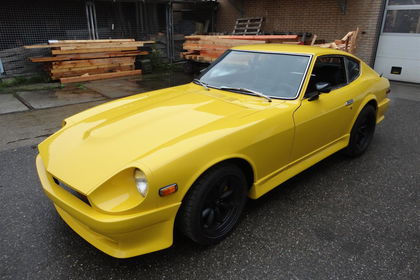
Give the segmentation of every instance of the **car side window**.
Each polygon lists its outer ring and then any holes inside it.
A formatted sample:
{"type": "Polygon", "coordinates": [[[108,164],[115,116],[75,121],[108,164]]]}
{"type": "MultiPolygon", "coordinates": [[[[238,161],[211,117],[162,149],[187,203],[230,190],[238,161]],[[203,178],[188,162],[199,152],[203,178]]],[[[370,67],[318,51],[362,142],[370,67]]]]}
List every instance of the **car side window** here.
{"type": "Polygon", "coordinates": [[[348,81],[349,83],[353,81],[359,77],[360,73],[360,63],[356,60],[352,58],[348,57],[346,57],[345,62],[346,60],[346,64],[348,76],[348,81]]]}
{"type": "Polygon", "coordinates": [[[344,57],[340,56],[323,56],[318,58],[317,57],[311,76],[306,92],[306,94],[316,91],[316,84],[320,82],[329,82],[333,90],[341,87],[347,84],[347,78],[346,71],[344,63],[344,57]]]}

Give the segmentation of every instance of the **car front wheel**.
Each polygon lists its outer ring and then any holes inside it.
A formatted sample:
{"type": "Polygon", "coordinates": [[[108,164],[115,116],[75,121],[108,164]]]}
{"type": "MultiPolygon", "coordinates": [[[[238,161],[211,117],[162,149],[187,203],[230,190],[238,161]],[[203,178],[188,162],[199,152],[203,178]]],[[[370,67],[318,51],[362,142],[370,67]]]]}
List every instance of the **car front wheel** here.
{"type": "Polygon", "coordinates": [[[370,105],[363,108],[358,117],[351,131],[349,144],[344,151],[345,154],[351,157],[355,157],[359,156],[365,152],[369,146],[373,138],[374,133],[376,124],[376,111],[374,107],[370,105]]]}
{"type": "Polygon", "coordinates": [[[178,227],[184,234],[197,243],[204,245],[208,245],[217,243],[224,239],[234,228],[238,224],[240,216],[246,203],[248,189],[245,177],[241,169],[234,165],[220,165],[211,169],[201,176],[198,180],[192,187],[184,200],[179,214],[178,227]]]}

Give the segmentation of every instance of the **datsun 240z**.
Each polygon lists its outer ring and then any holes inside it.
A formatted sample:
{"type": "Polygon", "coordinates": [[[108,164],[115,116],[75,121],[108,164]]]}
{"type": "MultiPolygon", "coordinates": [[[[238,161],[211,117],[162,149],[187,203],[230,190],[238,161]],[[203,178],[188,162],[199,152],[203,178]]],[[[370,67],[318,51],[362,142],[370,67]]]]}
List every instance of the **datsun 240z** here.
{"type": "Polygon", "coordinates": [[[341,151],[353,158],[365,152],[371,142],[376,124],[382,121],[388,106],[389,81],[379,75],[357,57],[344,52],[314,47],[269,44],[233,47],[204,71],[199,78],[188,84],[144,93],[113,101],[87,110],[64,120],[62,128],[39,145],[39,154],[36,161],[39,177],[46,195],[50,198],[62,219],[77,233],[97,248],[114,257],[125,258],[160,250],[171,246],[175,227],[195,242],[202,244],[215,244],[225,238],[237,225],[248,196],[255,200],[288,179],[334,153],[341,151]]]}

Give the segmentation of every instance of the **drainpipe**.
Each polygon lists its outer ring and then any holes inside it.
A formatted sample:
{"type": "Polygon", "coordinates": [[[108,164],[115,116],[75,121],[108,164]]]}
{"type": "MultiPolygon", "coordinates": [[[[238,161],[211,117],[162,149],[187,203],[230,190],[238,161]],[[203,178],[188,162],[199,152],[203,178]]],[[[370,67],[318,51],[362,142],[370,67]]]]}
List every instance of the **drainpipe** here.
{"type": "Polygon", "coordinates": [[[385,12],[387,1],[388,0],[383,0],[381,8],[380,15],[378,22],[379,22],[376,32],[374,49],[372,51],[372,57],[373,57],[371,65],[373,69],[374,65],[375,67],[376,58],[378,47],[380,37],[382,29],[383,24],[385,19],[385,12]]]}

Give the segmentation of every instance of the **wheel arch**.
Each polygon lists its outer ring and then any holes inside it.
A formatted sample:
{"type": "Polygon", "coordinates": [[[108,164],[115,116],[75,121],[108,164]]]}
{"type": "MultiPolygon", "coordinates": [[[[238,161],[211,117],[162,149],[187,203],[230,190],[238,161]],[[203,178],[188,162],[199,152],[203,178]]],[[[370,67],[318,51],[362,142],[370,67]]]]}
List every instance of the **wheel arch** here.
{"type": "Polygon", "coordinates": [[[196,182],[206,173],[217,166],[225,164],[233,164],[237,166],[241,169],[244,174],[248,184],[249,189],[252,187],[255,181],[256,174],[255,171],[256,170],[254,165],[250,159],[242,155],[241,156],[235,155],[228,157],[224,158],[215,160],[209,163],[198,170],[195,174],[189,181],[188,188],[183,195],[182,200],[183,201],[194,184],[196,182]]]}
{"type": "Polygon", "coordinates": [[[177,212],[175,220],[175,226],[179,225],[179,216],[184,202],[195,183],[203,176],[208,172],[214,168],[221,165],[226,164],[233,164],[239,167],[243,172],[247,181],[249,190],[253,186],[255,179],[255,166],[253,165],[251,160],[246,157],[242,156],[232,156],[226,158],[215,160],[210,163],[199,170],[196,174],[190,181],[188,189],[183,193],[181,201],[181,205],[177,212]]]}
{"type": "Polygon", "coordinates": [[[349,128],[349,132],[350,132],[354,125],[360,113],[366,106],[370,106],[374,107],[375,111],[377,111],[378,105],[377,99],[375,95],[371,94],[368,94],[363,100],[357,110],[357,113],[355,114],[351,123],[351,125],[349,128]]]}

